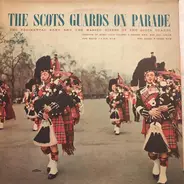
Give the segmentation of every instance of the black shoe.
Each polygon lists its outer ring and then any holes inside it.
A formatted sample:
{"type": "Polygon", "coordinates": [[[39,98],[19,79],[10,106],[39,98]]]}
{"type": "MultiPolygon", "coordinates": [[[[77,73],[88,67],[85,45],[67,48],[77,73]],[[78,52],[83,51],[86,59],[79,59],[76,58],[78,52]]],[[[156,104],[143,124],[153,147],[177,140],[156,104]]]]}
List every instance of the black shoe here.
{"type": "Polygon", "coordinates": [[[48,179],[52,179],[56,178],[57,174],[58,173],[54,174],[48,174],[48,179]]]}
{"type": "Polygon", "coordinates": [[[50,167],[47,167],[47,173],[49,173],[51,169],[50,167]]]}
{"type": "Polygon", "coordinates": [[[154,175],[153,173],[153,177],[156,181],[157,180],[159,179],[159,175],[154,175]]]}

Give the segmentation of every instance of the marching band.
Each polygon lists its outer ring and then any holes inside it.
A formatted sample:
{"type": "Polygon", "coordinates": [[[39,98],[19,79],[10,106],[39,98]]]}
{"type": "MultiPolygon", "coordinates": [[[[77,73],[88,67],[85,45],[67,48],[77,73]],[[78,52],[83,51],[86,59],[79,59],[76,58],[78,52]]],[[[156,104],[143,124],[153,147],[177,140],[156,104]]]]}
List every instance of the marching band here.
{"type": "MultiPolygon", "coordinates": [[[[173,155],[178,158],[179,154],[177,142],[178,142],[178,136],[181,134],[177,126],[182,123],[181,98],[181,78],[173,71],[166,70],[162,71],[151,68],[144,72],[144,79],[138,89],[136,90],[125,83],[121,76],[118,74],[117,78],[113,78],[109,81],[108,92],[106,98],[106,102],[109,107],[109,116],[111,123],[114,127],[113,131],[115,135],[120,135],[121,131],[120,128],[123,127],[123,123],[138,122],[142,121],[142,133],[145,137],[143,149],[147,152],[149,157],[153,162],[153,167],[152,172],[153,176],[159,183],[164,184],[167,182],[166,169],[167,171],[169,157],[173,155]],[[134,116],[132,120],[131,111],[134,116]]],[[[56,177],[58,173],[58,169],[57,165],[59,158],[59,150],[58,145],[62,145],[62,151],[68,155],[73,155],[75,150],[74,141],[74,126],[80,122],[80,118],[83,111],[84,106],[83,102],[84,98],[82,88],[82,81],[71,72],[63,72],[61,68],[56,54],[53,59],[49,56],[43,56],[37,60],[33,78],[28,81],[25,85],[26,90],[23,97],[24,109],[26,116],[33,124],[32,130],[37,132],[34,141],[35,145],[39,146],[44,154],[48,156],[48,166],[47,164],[48,179],[52,179],[56,177]]],[[[11,106],[11,99],[9,93],[9,88],[5,82],[0,81],[0,129],[4,129],[4,124],[8,113],[7,106],[11,106]]],[[[152,56],[153,64],[155,61],[154,55],[152,56]]],[[[9,119],[15,118],[15,115],[10,118],[9,119]]]]}

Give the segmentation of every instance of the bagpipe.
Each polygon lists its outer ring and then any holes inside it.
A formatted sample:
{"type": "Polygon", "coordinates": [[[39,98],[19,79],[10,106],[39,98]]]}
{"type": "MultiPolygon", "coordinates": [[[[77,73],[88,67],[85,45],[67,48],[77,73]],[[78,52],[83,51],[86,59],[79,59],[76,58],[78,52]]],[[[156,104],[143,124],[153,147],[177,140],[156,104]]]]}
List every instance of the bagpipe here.
{"type": "MultiPolygon", "coordinates": [[[[169,102],[169,100],[171,104],[172,103],[175,109],[175,112],[171,114],[168,114],[168,112],[165,112],[165,116],[170,118],[173,119],[175,114],[177,114],[177,109],[178,111],[177,107],[181,104],[181,92],[180,92],[175,88],[171,88],[168,93],[167,90],[160,90],[163,92],[160,96],[160,98],[162,101],[163,105],[167,105],[169,102]],[[168,99],[166,100],[163,99],[168,99]]],[[[178,124],[174,122],[176,121],[171,121],[172,126],[176,132],[181,138],[182,136],[182,134],[179,129],[177,125],[178,124]]],[[[175,76],[175,72],[172,76],[174,76],[178,79],[176,80],[180,79],[180,76],[176,75],[175,76]]],[[[164,88],[166,89],[167,88],[163,87],[164,88]]]]}
{"type": "Polygon", "coordinates": [[[72,90],[70,94],[71,98],[72,97],[74,105],[79,104],[81,102],[81,98],[80,98],[75,90],[72,90]]]}
{"type": "Polygon", "coordinates": [[[44,112],[45,105],[50,106],[51,106],[51,111],[49,112],[49,116],[52,116],[53,113],[53,116],[64,112],[65,108],[68,106],[72,106],[72,101],[69,95],[66,94],[64,90],[62,90],[59,86],[58,88],[54,88],[59,91],[56,91],[49,96],[43,95],[45,96],[40,96],[40,98],[36,100],[35,100],[34,104],[34,108],[37,114],[40,112],[44,112]]]}
{"type": "Polygon", "coordinates": [[[181,80],[181,75],[175,73],[174,71],[169,70],[167,71],[157,71],[158,74],[163,74],[161,75],[166,76],[173,79],[174,81],[179,80],[181,80]]]}
{"type": "MultiPolygon", "coordinates": [[[[173,102],[166,92],[162,93],[164,92],[159,88],[156,86],[149,92],[146,91],[148,90],[143,90],[145,91],[141,94],[138,95],[143,96],[141,95],[146,96],[148,92],[149,93],[153,93],[149,95],[151,95],[151,97],[147,96],[146,99],[149,99],[149,101],[147,100],[144,102],[142,103],[144,103],[147,110],[151,110],[153,108],[158,108],[160,111],[160,107],[163,106],[168,106],[170,104],[172,107],[173,102]]],[[[172,119],[172,113],[169,113],[169,111],[163,111],[162,110],[161,115],[159,118],[155,118],[150,115],[149,114],[146,118],[146,122],[149,124],[156,121],[160,123],[163,121],[170,120],[172,119]]]]}
{"type": "Polygon", "coordinates": [[[75,104],[78,104],[79,108],[80,115],[83,115],[84,113],[84,101],[82,91],[82,81],[76,76],[72,73],[69,72],[67,75],[68,75],[70,80],[71,86],[77,85],[77,89],[74,89],[71,94],[71,95],[73,99],[75,104]]]}
{"type": "Polygon", "coordinates": [[[79,110],[80,115],[84,114],[84,106],[83,97],[78,93],[82,93],[75,90],[73,90],[70,94],[71,97],[73,101],[74,106],[76,106],[80,109],[79,110]]]}

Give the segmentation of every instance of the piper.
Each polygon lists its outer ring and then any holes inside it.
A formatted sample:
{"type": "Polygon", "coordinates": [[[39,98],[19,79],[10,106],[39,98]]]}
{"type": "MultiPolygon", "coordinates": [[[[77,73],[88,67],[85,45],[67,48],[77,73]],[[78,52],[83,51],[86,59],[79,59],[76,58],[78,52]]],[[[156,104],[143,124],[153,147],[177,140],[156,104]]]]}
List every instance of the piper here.
{"type": "Polygon", "coordinates": [[[160,90],[156,81],[156,76],[154,71],[147,71],[145,74],[146,87],[140,88],[137,92],[137,96],[136,109],[143,117],[143,125],[142,132],[146,137],[144,145],[144,150],[148,152],[148,155],[154,164],[152,172],[154,179],[158,179],[158,183],[163,184],[167,182],[166,170],[168,166],[168,157],[172,155],[179,157],[179,153],[177,143],[177,132],[172,123],[173,119],[173,114],[175,110],[173,101],[169,95],[160,90]]]}

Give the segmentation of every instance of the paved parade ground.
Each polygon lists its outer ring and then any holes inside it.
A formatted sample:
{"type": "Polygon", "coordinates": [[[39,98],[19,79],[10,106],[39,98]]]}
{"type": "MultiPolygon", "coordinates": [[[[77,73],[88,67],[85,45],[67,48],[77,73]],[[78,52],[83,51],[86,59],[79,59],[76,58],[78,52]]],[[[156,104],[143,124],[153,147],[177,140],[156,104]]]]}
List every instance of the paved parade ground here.
{"type": "MultiPolygon", "coordinates": [[[[152,162],[148,159],[147,154],[142,149],[144,138],[141,134],[141,123],[135,122],[127,124],[123,124],[120,135],[114,135],[113,131],[113,127],[110,122],[108,112],[109,108],[104,99],[100,100],[84,100],[85,110],[84,115],[82,115],[80,123],[75,126],[75,144],[76,150],[74,156],[61,155],[62,153],[60,148],[60,160],[58,166],[59,172],[58,177],[51,181],[47,179],[46,167],[48,163],[48,157],[44,156],[38,147],[33,144],[32,140],[36,132],[32,132],[32,125],[31,121],[27,120],[24,113],[23,105],[14,105],[17,117],[16,121],[10,121],[6,122],[4,130],[0,131],[0,184],[45,184],[49,183],[60,184],[156,184],[156,180],[153,180],[151,172],[152,168],[152,162]]],[[[181,159],[170,158],[168,172],[168,184],[184,184],[184,173],[182,170],[182,163],[181,159]]]]}

